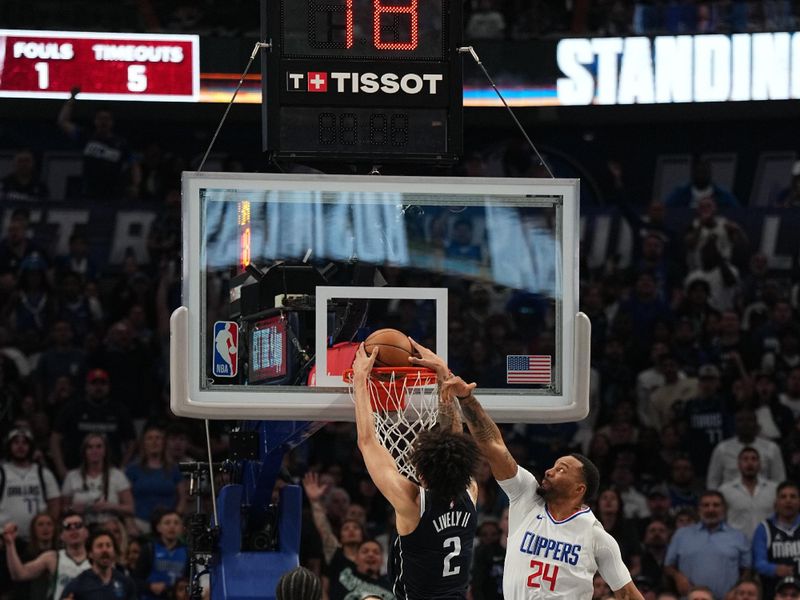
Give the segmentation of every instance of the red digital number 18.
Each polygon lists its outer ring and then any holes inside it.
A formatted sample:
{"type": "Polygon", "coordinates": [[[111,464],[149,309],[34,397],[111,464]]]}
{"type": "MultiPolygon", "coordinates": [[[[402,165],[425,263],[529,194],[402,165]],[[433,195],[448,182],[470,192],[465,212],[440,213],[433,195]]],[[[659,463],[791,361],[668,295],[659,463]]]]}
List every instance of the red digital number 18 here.
{"type": "MultiPolygon", "coordinates": [[[[384,4],[385,0],[372,0],[373,8],[373,39],[374,47],[379,50],[409,51],[417,49],[419,32],[418,0],[402,0],[407,4],[384,4]],[[404,17],[408,19],[410,39],[402,41],[397,39],[398,35],[397,23],[393,20],[399,17],[404,17]],[[384,39],[384,33],[393,34],[393,39],[384,39]],[[385,23],[388,19],[392,19],[389,23],[385,23]]],[[[344,6],[338,3],[322,2],[315,0],[309,0],[309,18],[312,24],[309,35],[312,47],[319,48],[352,48],[354,44],[354,19],[353,0],[345,0],[344,6]],[[319,15],[325,15],[328,27],[328,40],[318,40],[314,24],[319,15]],[[333,15],[343,13],[345,17],[344,30],[344,40],[338,41],[332,39],[335,31],[341,31],[341,27],[334,26],[332,22],[333,15]]]]}
{"type": "Polygon", "coordinates": [[[410,0],[410,5],[384,5],[381,0],[373,0],[373,11],[374,25],[373,34],[374,44],[376,49],[392,50],[413,50],[417,48],[418,42],[418,0],[410,0]],[[410,32],[411,40],[404,42],[395,41],[391,42],[383,41],[381,33],[381,20],[383,14],[400,14],[409,15],[410,21],[410,32]]]}

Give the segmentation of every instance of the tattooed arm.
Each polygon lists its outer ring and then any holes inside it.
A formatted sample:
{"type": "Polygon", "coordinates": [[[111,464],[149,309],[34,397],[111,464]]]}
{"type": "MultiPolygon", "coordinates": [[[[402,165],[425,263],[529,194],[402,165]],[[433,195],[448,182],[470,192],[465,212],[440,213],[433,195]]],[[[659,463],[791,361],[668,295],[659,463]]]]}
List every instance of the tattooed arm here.
{"type": "Polygon", "coordinates": [[[502,481],[514,477],[517,472],[517,463],[508,450],[502,438],[502,434],[497,426],[487,414],[473,394],[475,384],[467,384],[459,377],[452,377],[443,383],[441,387],[441,395],[452,399],[457,398],[461,408],[461,412],[471,434],[480,449],[489,462],[495,479],[502,481]]]}
{"type": "Polygon", "coordinates": [[[445,398],[440,385],[439,394],[439,402],[438,423],[444,429],[448,429],[457,433],[463,432],[463,425],[461,411],[454,397],[445,398]]]}
{"type": "Polygon", "coordinates": [[[444,360],[433,352],[410,337],[409,339],[418,356],[408,357],[411,364],[422,366],[434,370],[437,376],[437,384],[439,388],[438,423],[444,429],[448,429],[454,432],[463,432],[463,424],[459,408],[453,396],[446,397],[442,392],[443,383],[453,376],[444,360]]]}

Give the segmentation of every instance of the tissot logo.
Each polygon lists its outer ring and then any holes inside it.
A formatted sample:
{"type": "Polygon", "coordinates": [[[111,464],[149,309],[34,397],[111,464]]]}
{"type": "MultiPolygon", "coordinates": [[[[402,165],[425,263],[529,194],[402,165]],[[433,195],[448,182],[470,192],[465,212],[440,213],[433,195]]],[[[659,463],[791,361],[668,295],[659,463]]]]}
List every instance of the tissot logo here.
{"type": "Polygon", "coordinates": [[[365,73],[351,72],[287,72],[287,92],[329,92],[333,93],[372,94],[378,93],[391,94],[425,95],[436,96],[439,92],[444,76],[439,73],[418,74],[412,73],[401,75],[393,73],[378,74],[370,72],[365,73]]]}

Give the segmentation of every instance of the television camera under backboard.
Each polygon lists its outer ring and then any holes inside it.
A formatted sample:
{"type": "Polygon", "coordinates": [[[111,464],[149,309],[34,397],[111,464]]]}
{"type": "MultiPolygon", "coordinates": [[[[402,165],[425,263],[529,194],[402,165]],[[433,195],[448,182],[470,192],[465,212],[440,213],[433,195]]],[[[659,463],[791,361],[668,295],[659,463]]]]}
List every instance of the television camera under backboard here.
{"type": "Polygon", "coordinates": [[[494,419],[507,422],[569,421],[583,418],[588,411],[589,320],[578,312],[578,180],[438,178],[412,177],[186,173],[183,180],[183,306],[172,315],[171,402],[175,414],[192,417],[262,419],[353,420],[353,407],[341,373],[350,366],[356,345],[378,328],[399,329],[444,357],[454,372],[479,385],[477,395],[494,419]]]}

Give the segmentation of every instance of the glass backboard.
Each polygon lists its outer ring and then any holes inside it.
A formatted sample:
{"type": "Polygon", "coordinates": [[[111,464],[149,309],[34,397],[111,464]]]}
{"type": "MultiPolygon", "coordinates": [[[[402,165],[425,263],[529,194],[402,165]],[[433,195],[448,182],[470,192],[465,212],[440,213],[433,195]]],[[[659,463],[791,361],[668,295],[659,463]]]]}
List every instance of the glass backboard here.
{"type": "Polygon", "coordinates": [[[508,422],[568,421],[583,418],[588,410],[589,320],[578,312],[578,180],[187,173],[183,177],[183,305],[172,316],[171,365],[171,406],[181,416],[216,418],[353,420],[353,407],[341,372],[350,366],[356,345],[374,331],[387,327],[401,330],[445,358],[454,372],[478,384],[478,397],[496,420],[508,422]]]}

